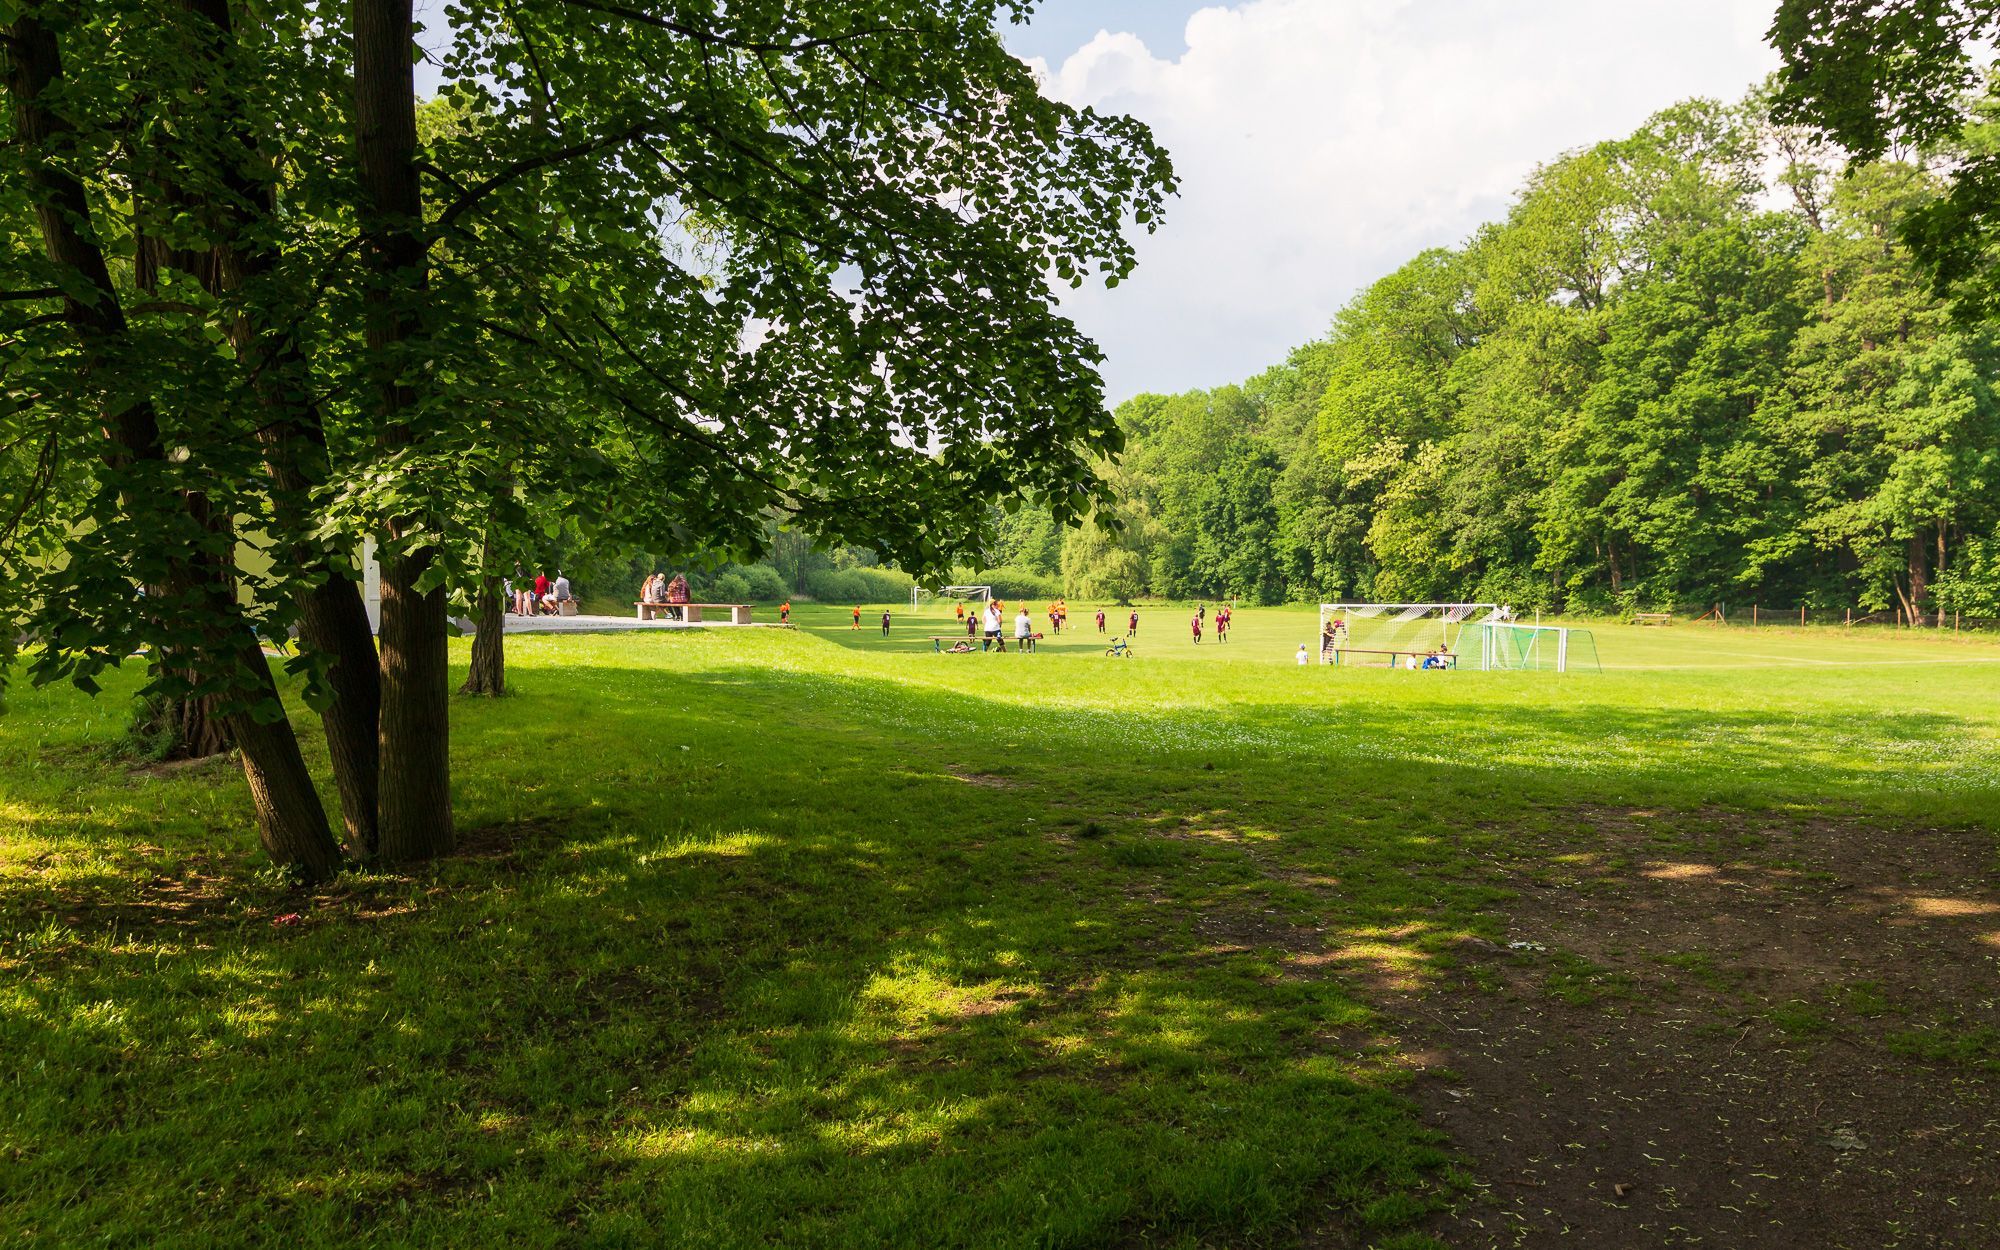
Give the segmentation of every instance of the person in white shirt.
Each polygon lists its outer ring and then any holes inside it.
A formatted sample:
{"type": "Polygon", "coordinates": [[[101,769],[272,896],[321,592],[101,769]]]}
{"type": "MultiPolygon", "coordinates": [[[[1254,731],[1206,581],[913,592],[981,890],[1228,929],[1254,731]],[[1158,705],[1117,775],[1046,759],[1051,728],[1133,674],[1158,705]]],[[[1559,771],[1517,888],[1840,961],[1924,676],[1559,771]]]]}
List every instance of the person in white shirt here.
{"type": "Polygon", "coordinates": [[[1309,664],[1309,657],[1307,644],[1300,643],[1296,655],[1296,664],[1300,666],[1305,666],[1309,664]]]}
{"type": "Polygon", "coordinates": [[[982,642],[982,652],[986,651],[996,645],[1004,652],[1004,640],[1002,636],[1002,618],[998,608],[989,603],[985,609],[983,623],[985,636],[982,642]]]}
{"type": "Polygon", "coordinates": [[[1019,610],[1015,623],[1015,635],[1019,649],[1023,651],[1034,651],[1033,625],[1032,618],[1024,606],[1019,610]]]}
{"type": "Polygon", "coordinates": [[[572,597],[571,583],[564,573],[559,572],[554,582],[553,591],[555,600],[558,604],[570,601],[572,597]]]}

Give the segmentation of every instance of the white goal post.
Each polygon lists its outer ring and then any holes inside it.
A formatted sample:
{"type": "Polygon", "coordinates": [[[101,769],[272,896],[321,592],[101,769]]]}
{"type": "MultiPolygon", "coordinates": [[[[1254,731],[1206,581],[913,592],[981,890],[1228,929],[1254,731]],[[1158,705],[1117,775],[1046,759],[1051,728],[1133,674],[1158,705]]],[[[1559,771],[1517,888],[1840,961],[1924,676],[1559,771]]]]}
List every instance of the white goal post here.
{"type": "Polygon", "coordinates": [[[1511,622],[1484,622],[1475,627],[1476,639],[1461,638],[1460,665],[1475,659],[1481,671],[1552,671],[1562,673],[1573,671],[1602,671],[1591,629],[1511,622]]]}
{"type": "Polygon", "coordinates": [[[911,596],[911,607],[914,612],[922,603],[935,599],[991,601],[992,597],[992,587],[985,585],[947,585],[934,590],[920,585],[913,585],[911,596]]]}
{"type": "Polygon", "coordinates": [[[1602,671],[1593,636],[1589,629],[1517,622],[1510,607],[1486,603],[1334,603],[1321,605],[1320,664],[1383,667],[1423,667],[1427,660],[1447,667],[1483,671],[1602,671]]]}
{"type": "Polygon", "coordinates": [[[1467,626],[1509,620],[1511,611],[1494,603],[1341,603],[1320,604],[1319,662],[1324,665],[1359,664],[1381,666],[1403,666],[1436,650],[1456,657],[1462,632],[1467,626]]]}

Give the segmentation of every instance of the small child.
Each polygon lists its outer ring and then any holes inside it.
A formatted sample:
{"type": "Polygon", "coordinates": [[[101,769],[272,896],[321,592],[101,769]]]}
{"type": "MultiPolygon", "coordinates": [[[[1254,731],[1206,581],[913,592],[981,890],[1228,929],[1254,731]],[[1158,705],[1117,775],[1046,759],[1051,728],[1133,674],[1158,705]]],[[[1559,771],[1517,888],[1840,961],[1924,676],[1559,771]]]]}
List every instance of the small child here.
{"type": "Polygon", "coordinates": [[[882,634],[885,638],[890,635],[891,623],[891,612],[888,610],[884,610],[881,617],[881,624],[882,634]]]}
{"type": "Polygon", "coordinates": [[[1296,655],[1296,664],[1300,666],[1305,666],[1309,664],[1308,645],[1302,642],[1299,646],[1296,655]]]}

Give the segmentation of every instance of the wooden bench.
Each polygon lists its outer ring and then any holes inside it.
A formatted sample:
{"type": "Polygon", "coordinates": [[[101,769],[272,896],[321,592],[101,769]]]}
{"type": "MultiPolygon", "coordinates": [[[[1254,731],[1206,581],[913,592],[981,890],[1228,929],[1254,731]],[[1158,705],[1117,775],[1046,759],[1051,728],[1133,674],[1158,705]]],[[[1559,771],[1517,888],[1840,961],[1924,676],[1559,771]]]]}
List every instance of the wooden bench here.
{"type": "Polygon", "coordinates": [[[1632,617],[1633,623],[1639,625],[1651,625],[1664,626],[1672,624],[1674,616],[1670,613],[1634,613],[1632,617]]]}
{"type": "Polygon", "coordinates": [[[638,621],[648,621],[656,619],[677,620],[690,624],[702,623],[704,611],[727,612],[730,624],[747,625],[752,623],[752,606],[747,604],[653,603],[640,601],[635,603],[638,621]]]}
{"type": "MultiPolygon", "coordinates": [[[[1387,667],[1394,668],[1403,667],[1397,662],[1401,657],[1414,657],[1421,660],[1429,658],[1431,654],[1428,650],[1383,650],[1348,648],[1333,648],[1332,652],[1336,667],[1344,663],[1342,657],[1349,654],[1389,656],[1387,667]]],[[[1447,651],[1439,656],[1444,662],[1444,669],[1455,669],[1457,665],[1457,656],[1447,651]]]]}

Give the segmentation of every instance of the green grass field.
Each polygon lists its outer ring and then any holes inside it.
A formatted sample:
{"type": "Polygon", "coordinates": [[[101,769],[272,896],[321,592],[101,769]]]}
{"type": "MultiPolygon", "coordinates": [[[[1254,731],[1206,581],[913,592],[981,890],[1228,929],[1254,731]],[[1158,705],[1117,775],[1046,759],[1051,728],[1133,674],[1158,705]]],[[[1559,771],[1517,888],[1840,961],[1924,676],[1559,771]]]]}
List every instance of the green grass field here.
{"type": "MultiPolygon", "coordinates": [[[[1854,1054],[1960,1108],[1991,1108],[2000,1055],[2000,904],[2000,641],[1879,631],[1595,626],[1603,674],[1417,673],[1295,667],[1290,654],[1316,630],[1310,609],[1241,609],[1229,644],[1188,641],[1185,606],[1145,607],[1134,660],[1108,660],[1080,602],[1074,632],[1030,655],[933,655],[948,609],[850,630],[845,606],[800,605],[796,629],[509,638],[510,698],[457,704],[453,747],[463,852],[417,874],[353,874],[306,896],[260,872],[241,775],[226,760],[162,770],[118,754],[129,683],[92,702],[69,690],[13,691],[0,734],[0,1232],[6,1245],[1310,1246],[1528,1244],[1557,1181],[1532,1167],[1450,1117],[1454,1088],[1501,1104],[1532,1060],[1458,1071],[1464,1011],[1531,1011],[1553,1033],[1615,1028],[1635,1053],[1682,1016],[1704,1062],[1842,1065],[1854,1054]],[[1809,923],[1829,907],[1870,899],[1860,961],[1763,976],[1756,950],[1809,923]],[[1740,915],[1759,940],[1667,933],[1679,922],[1740,915]],[[1867,961],[1884,932],[1914,953],[1908,985],[1867,961]]],[[[1806,1156],[1768,1186],[1778,1207],[1879,1183],[1885,1219],[1918,1201],[1882,1144],[1904,1121],[1849,1126],[1878,1150],[1835,1176],[1806,1156]]],[[[1640,1178],[1639,1204],[1677,1194],[1661,1225],[1728,1228],[1730,1203],[1640,1178]]],[[[1951,1192],[1966,1221],[2000,1212],[1999,1168],[1951,1192]]],[[[1651,1244],[1643,1222],[1607,1230],[1595,1244],[1651,1244]]],[[[1620,1190],[1602,1219],[1652,1219],[1620,1190]]]]}

